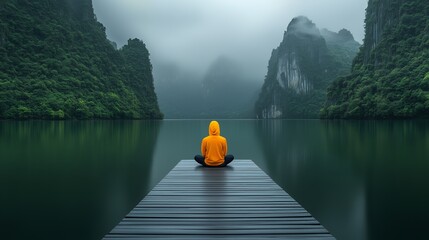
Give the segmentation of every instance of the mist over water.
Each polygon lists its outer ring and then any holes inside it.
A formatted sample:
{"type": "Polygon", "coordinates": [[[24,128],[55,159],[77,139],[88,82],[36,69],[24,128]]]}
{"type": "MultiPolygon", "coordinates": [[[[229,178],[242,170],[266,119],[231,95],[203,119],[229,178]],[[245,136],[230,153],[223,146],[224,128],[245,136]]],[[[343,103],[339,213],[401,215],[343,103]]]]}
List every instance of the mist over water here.
{"type": "Polygon", "coordinates": [[[105,25],[108,38],[117,43],[118,47],[123,46],[129,38],[137,37],[143,40],[148,48],[153,68],[155,89],[161,110],[167,119],[208,118],[212,117],[227,118],[255,118],[254,108],[266,74],[271,51],[278,46],[291,19],[297,16],[304,15],[312,19],[318,28],[326,28],[336,32],[344,28],[349,29],[359,41],[363,38],[363,23],[366,0],[353,0],[346,3],[330,0],[317,1],[269,0],[211,0],[207,1],[189,0],[170,1],[166,0],[145,0],[141,1],[131,0],[122,1],[104,0],[94,0],[94,9],[98,20],[105,25]]]}
{"type": "Polygon", "coordinates": [[[246,70],[242,68],[234,61],[225,57],[220,57],[212,64],[207,72],[204,76],[199,77],[191,72],[185,72],[180,70],[175,64],[164,65],[161,70],[154,70],[154,77],[159,80],[155,82],[155,87],[157,91],[158,101],[166,119],[196,119],[219,118],[239,119],[244,118],[254,118],[253,108],[261,88],[262,84],[255,81],[253,76],[246,76],[246,70]]]}

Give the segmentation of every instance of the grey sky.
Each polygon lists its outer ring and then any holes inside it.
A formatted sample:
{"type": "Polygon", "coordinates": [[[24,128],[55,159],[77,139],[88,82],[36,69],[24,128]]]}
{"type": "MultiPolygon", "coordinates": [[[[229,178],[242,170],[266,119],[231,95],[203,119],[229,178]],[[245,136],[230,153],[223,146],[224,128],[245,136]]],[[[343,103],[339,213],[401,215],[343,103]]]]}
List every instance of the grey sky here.
{"type": "Polygon", "coordinates": [[[212,62],[220,56],[227,56],[241,63],[248,73],[262,81],[267,69],[268,62],[272,49],[277,47],[281,41],[287,26],[293,17],[301,15],[307,16],[320,28],[325,28],[336,32],[343,28],[350,30],[357,41],[362,42],[364,35],[364,17],[367,0],[120,0],[93,0],[94,7],[98,20],[104,24],[107,29],[108,38],[116,42],[120,46],[124,45],[129,38],[140,38],[145,42],[151,54],[151,58],[155,68],[159,62],[172,62],[187,70],[203,73],[212,62]]]}

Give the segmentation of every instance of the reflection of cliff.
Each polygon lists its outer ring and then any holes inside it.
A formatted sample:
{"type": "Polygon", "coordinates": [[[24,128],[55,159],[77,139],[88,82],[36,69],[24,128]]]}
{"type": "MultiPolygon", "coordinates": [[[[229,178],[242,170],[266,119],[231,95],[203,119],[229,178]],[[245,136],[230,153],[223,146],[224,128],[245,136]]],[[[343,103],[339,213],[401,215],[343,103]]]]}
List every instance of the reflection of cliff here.
{"type": "Polygon", "coordinates": [[[7,198],[0,198],[0,204],[7,205],[7,209],[2,210],[2,216],[9,220],[3,228],[16,238],[49,239],[99,239],[123,218],[143,197],[149,190],[148,185],[153,154],[159,128],[159,121],[70,121],[60,122],[32,121],[30,122],[1,122],[0,127],[0,174],[2,178],[0,185],[7,198]],[[69,231],[71,227],[80,231],[69,231]],[[55,230],[49,229],[45,226],[52,226],[55,230]]]}
{"type": "Polygon", "coordinates": [[[426,121],[309,121],[271,120],[258,122],[256,132],[265,155],[267,171],[272,178],[283,187],[339,239],[408,239],[407,233],[413,232],[413,239],[426,239],[426,232],[422,231],[427,223],[429,194],[425,184],[429,182],[428,165],[429,153],[427,149],[429,142],[429,127],[426,121]],[[411,221],[398,221],[398,219],[414,219],[411,221]]]}
{"type": "Polygon", "coordinates": [[[340,156],[337,161],[347,162],[365,183],[366,220],[369,227],[367,235],[369,239],[409,239],[409,233],[413,232],[413,239],[426,239],[426,232],[421,230],[426,229],[428,212],[427,203],[429,196],[429,192],[425,186],[429,182],[428,165],[429,153],[427,149],[429,142],[429,127],[426,121],[351,121],[337,122],[327,121],[326,126],[326,142],[330,143],[330,150],[340,156]],[[412,221],[398,221],[398,219],[412,219],[412,221]]]}
{"type": "Polygon", "coordinates": [[[319,121],[285,120],[265,120],[258,121],[255,128],[257,137],[260,141],[264,154],[266,170],[270,177],[283,188],[328,229],[337,239],[365,239],[367,230],[366,220],[367,214],[366,189],[365,180],[360,172],[351,171],[350,161],[347,161],[347,154],[338,154],[338,146],[335,145],[338,138],[330,139],[327,131],[331,130],[336,134],[341,134],[340,128],[335,128],[335,123],[319,121]]]}

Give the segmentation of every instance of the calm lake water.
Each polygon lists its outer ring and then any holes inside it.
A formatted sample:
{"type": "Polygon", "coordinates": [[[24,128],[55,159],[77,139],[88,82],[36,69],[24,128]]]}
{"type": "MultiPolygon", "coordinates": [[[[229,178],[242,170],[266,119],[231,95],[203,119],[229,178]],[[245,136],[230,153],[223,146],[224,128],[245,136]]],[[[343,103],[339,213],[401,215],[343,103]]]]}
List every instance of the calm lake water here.
{"type": "MultiPolygon", "coordinates": [[[[156,121],[0,121],[0,215],[2,238],[9,239],[100,239],[114,227],[181,159],[190,159],[199,152],[201,138],[207,135],[208,120],[165,120],[156,121]]],[[[230,152],[238,159],[251,159],[267,173],[339,239],[427,239],[427,227],[429,223],[429,121],[332,121],[310,120],[220,120],[222,135],[228,138],[230,152]]]]}

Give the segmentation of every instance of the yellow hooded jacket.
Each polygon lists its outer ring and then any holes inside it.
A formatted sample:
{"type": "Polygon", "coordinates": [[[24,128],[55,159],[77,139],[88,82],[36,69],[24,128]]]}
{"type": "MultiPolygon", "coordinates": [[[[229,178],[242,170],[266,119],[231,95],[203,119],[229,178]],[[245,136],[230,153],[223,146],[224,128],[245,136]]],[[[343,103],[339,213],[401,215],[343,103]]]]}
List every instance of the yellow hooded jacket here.
{"type": "Polygon", "coordinates": [[[220,136],[220,127],[218,121],[211,121],[209,125],[209,136],[203,138],[201,145],[201,152],[205,159],[205,163],[210,166],[218,166],[224,163],[224,158],[227,153],[227,141],[225,137],[220,136]]]}

